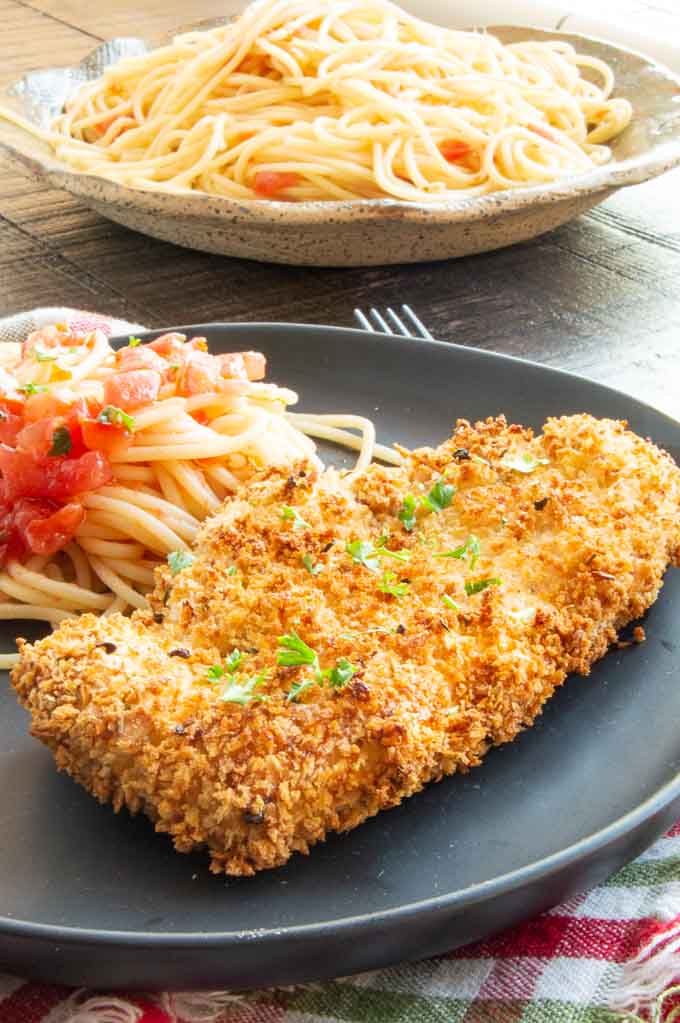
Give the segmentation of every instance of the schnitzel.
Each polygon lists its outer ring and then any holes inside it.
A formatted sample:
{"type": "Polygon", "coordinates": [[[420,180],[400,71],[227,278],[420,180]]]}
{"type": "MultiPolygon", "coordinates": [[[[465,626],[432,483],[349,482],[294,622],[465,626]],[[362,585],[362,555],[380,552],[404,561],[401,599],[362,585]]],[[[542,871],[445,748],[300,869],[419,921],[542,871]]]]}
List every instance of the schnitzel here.
{"type": "Polygon", "coordinates": [[[222,506],[203,526],[192,554],[177,551],[159,571],[149,611],[65,620],[53,634],[32,645],[20,641],[21,659],[12,676],[19,699],[32,715],[32,732],[53,751],[58,768],[66,770],[101,801],[147,814],[181,852],[207,847],[213,871],[242,875],[277,866],[334,831],[346,831],[445,775],[477,766],[490,746],[510,741],[540,713],[541,707],[571,671],[586,675],[628,622],[639,617],[657,598],[666,566],[680,557],[680,471],[669,455],[627,430],[624,423],[580,415],[548,420],[540,437],[501,418],[458,425],[442,446],[406,452],[402,468],[373,466],[359,474],[343,474],[302,462],[292,470],[266,469],[222,506]]]}

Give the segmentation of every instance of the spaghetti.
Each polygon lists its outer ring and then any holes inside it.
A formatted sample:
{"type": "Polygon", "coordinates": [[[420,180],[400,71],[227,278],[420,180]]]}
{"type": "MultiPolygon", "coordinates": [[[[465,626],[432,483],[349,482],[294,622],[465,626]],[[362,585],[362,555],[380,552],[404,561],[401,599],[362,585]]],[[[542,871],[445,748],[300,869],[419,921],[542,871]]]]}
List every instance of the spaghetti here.
{"type": "MultiPolygon", "coordinates": [[[[0,619],[39,619],[54,624],[81,611],[109,614],[147,606],[145,594],[153,587],[155,567],[166,558],[186,557],[202,521],[242,482],[263,466],[291,464],[302,458],[318,460],[310,433],[358,450],[357,471],[367,466],[375,455],[397,464],[400,455],[375,443],[374,425],[364,417],[295,415],[285,410],[298,400],[295,392],[264,381],[265,359],[257,352],[210,355],[205,340],[170,332],[145,345],[136,337],[116,353],[100,330],[79,334],[60,324],[33,332],[22,345],[0,345],[0,619]]],[[[1,655],[0,668],[13,664],[17,655],[1,655]]]]}
{"type": "MultiPolygon", "coordinates": [[[[48,131],[20,122],[51,145],[58,159],[77,171],[94,174],[134,188],[173,192],[194,190],[235,199],[342,200],[389,197],[402,200],[431,201],[533,185],[588,170],[610,158],[608,143],[628,125],[633,111],[626,98],[612,98],[613,70],[601,59],[578,53],[566,41],[527,41],[506,46],[487,33],[447,30],[412,16],[385,0],[257,0],[236,20],[218,28],[178,35],[170,45],[110,66],[101,78],[82,87],[48,131]]],[[[5,108],[1,115],[18,122],[18,115],[5,108]]]]}

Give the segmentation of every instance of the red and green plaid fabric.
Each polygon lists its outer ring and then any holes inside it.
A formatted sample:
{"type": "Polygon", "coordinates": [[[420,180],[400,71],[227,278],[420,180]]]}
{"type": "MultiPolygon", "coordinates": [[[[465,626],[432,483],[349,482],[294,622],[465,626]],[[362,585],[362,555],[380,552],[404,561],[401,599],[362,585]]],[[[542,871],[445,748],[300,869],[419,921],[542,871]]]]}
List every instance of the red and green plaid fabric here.
{"type": "MultiPolygon", "coordinates": [[[[130,1000],[117,993],[81,992],[76,1000],[89,1014],[78,1016],[70,989],[29,983],[5,976],[0,983],[0,1023],[129,1023],[168,1023],[211,1021],[222,1023],[604,1023],[616,1018],[608,1009],[619,1002],[627,964],[656,933],[676,933],[680,922],[680,823],[641,856],[602,885],[530,921],[490,939],[437,958],[290,990],[257,991],[230,1002],[217,1016],[218,992],[194,997],[151,994],[130,1000]],[[130,1015],[114,1015],[121,1007],[127,1001],[130,1015]]],[[[665,987],[680,979],[680,953],[666,966],[665,987]]]]}

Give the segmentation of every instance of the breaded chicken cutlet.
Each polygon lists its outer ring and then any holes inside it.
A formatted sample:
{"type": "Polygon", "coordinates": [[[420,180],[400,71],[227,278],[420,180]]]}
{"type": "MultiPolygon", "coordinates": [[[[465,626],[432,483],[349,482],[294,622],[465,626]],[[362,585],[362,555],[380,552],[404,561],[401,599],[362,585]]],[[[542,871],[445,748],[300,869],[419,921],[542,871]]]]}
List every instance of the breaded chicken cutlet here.
{"type": "Polygon", "coordinates": [[[12,683],[32,718],[32,732],[53,751],[57,763],[103,802],[146,813],[182,852],[207,846],[214,872],[244,875],[282,864],[332,831],[346,831],[440,777],[478,765],[490,746],[512,740],[534,717],[570,671],[586,675],[627,622],[641,615],[657,597],[667,565],[678,559],[680,544],[680,471],[670,456],[625,429],[625,424],[582,415],[548,421],[540,438],[499,418],[472,426],[462,420],[447,443],[410,453],[401,468],[374,467],[350,477],[301,464],[291,476],[276,470],[263,472],[203,525],[192,558],[181,555],[160,572],[149,612],[65,621],[52,636],[22,648],[12,683]]]}

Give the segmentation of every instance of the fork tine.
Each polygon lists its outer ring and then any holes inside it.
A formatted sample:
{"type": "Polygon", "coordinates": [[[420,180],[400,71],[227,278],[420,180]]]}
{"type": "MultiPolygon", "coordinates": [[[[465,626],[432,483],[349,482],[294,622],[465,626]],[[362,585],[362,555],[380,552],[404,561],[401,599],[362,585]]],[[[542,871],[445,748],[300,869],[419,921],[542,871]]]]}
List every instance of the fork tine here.
{"type": "Polygon", "coordinates": [[[433,336],[413,311],[410,306],[402,303],[402,311],[404,314],[412,323],[421,337],[425,339],[434,340],[433,336]]]}
{"type": "Polygon", "coordinates": [[[353,311],[354,316],[362,329],[371,332],[375,332],[375,329],[363,312],[360,308],[355,308],[353,311]]]}
{"type": "Polygon", "coordinates": [[[387,307],[386,311],[387,317],[392,323],[396,329],[397,332],[402,335],[408,337],[412,336],[409,330],[400,318],[391,307],[387,307]]]}
{"type": "Polygon", "coordinates": [[[387,334],[392,333],[391,329],[379,310],[375,307],[371,307],[369,314],[373,319],[379,330],[387,334]]]}

